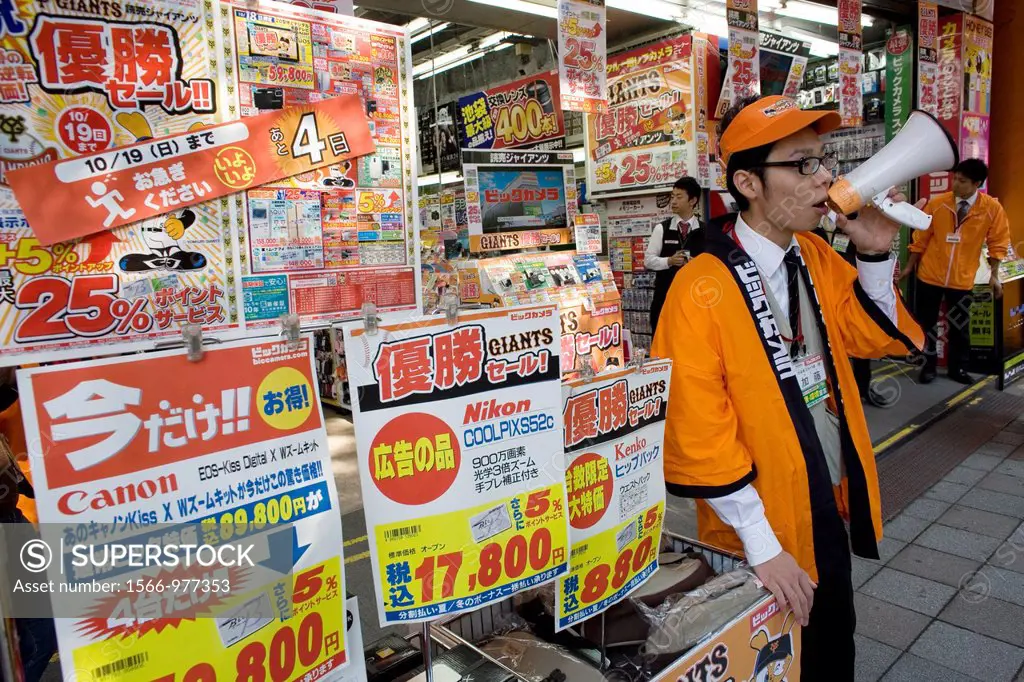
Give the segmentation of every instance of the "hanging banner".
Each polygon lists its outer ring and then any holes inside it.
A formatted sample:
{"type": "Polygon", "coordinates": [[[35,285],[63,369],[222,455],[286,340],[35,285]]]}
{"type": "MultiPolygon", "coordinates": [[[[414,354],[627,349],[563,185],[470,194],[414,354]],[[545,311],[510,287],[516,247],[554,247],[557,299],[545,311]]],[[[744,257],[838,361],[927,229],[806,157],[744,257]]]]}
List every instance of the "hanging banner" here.
{"type": "Polygon", "coordinates": [[[75,158],[11,171],[7,178],[40,243],[48,245],[99,232],[185,208],[206,201],[371,152],[374,148],[361,101],[353,95],[343,95],[315,103],[161,138],[75,158]]]}
{"type": "Polygon", "coordinates": [[[972,15],[964,15],[964,53],[963,57],[964,71],[964,110],[988,116],[991,110],[992,80],[992,57],[994,34],[994,28],[991,23],[972,15]]]}
{"type": "Polygon", "coordinates": [[[568,526],[565,504],[557,313],[554,305],[461,314],[455,327],[439,316],[380,326],[379,333],[369,336],[358,322],[344,328],[362,494],[380,623],[413,622],[476,609],[552,580],[568,569],[568,526]]]}
{"type": "Polygon", "coordinates": [[[575,216],[575,243],[577,253],[584,254],[600,254],[602,248],[600,216],[597,214],[579,214],[575,216]]]}
{"type": "MultiPolygon", "coordinates": [[[[184,0],[160,0],[147,4],[147,14],[133,12],[134,3],[118,0],[102,3],[43,3],[20,0],[10,4],[0,42],[4,65],[0,78],[0,206],[0,355],[43,360],[70,349],[178,335],[182,323],[200,323],[208,331],[234,326],[238,319],[232,299],[236,284],[230,262],[233,234],[227,200],[219,199],[172,209],[140,223],[44,247],[9,188],[9,175],[19,169],[44,165],[59,159],[125,147],[157,136],[194,131],[223,120],[216,82],[219,67],[230,75],[234,64],[219,62],[212,5],[184,0]],[[90,308],[83,312],[75,306],[87,295],[90,308]]],[[[45,185],[31,191],[61,212],[59,231],[78,229],[45,185]]],[[[169,187],[169,176],[157,179],[169,187]]]]}
{"type": "Polygon", "coordinates": [[[989,154],[990,120],[988,116],[971,113],[964,113],[962,119],[960,145],[960,155],[962,159],[980,159],[988,164],[989,154]]]}
{"type": "Polygon", "coordinates": [[[589,113],[599,113],[607,110],[608,99],[606,63],[607,56],[606,39],[606,10],[604,0],[558,0],[558,48],[561,109],[589,113]]]}
{"type": "Polygon", "coordinates": [[[577,200],[573,154],[569,152],[515,151],[475,151],[463,150],[463,168],[470,249],[473,253],[567,244],[573,239],[572,228],[577,211],[577,200]]]}
{"type": "Polygon", "coordinates": [[[537,74],[458,98],[459,129],[462,149],[497,149],[521,147],[540,149],[556,149],[564,147],[564,141],[565,131],[563,115],[559,106],[560,98],[559,77],[556,70],[537,74]]]}
{"type": "Polygon", "coordinates": [[[939,26],[938,57],[939,78],[938,83],[937,116],[939,120],[954,139],[959,140],[961,114],[963,110],[963,80],[964,68],[962,56],[963,52],[963,15],[960,14],[943,18],[939,26]]]}
{"type": "Polygon", "coordinates": [[[796,99],[803,81],[807,63],[810,55],[810,43],[771,32],[763,31],[760,34],[760,70],[761,92],[762,96],[781,95],[796,99]]]}
{"type": "Polygon", "coordinates": [[[419,175],[442,172],[450,172],[459,170],[460,156],[460,142],[456,124],[457,114],[456,102],[449,102],[434,108],[431,104],[426,104],[419,108],[418,121],[419,158],[420,162],[419,175]],[[441,164],[439,169],[436,162],[438,151],[440,151],[441,164]]]}
{"type": "Polygon", "coordinates": [[[839,110],[843,127],[860,127],[863,123],[863,94],[862,86],[863,52],[861,14],[861,0],[838,0],[839,64],[839,110]]]}
{"type": "Polygon", "coordinates": [[[321,407],[317,397],[311,335],[294,347],[279,341],[246,340],[207,347],[202,361],[190,362],[182,349],[18,370],[18,382],[42,537],[61,560],[50,566],[49,579],[82,589],[52,601],[62,666],[71,679],[103,682],[113,675],[125,682],[159,679],[234,679],[238,674],[263,673],[270,659],[279,679],[297,679],[347,663],[341,517],[321,407]],[[163,558],[189,546],[213,547],[249,540],[255,548],[248,562],[202,564],[149,560],[155,548],[163,558]],[[127,564],[102,559],[127,532],[132,546],[144,545],[147,561],[127,564]],[[282,564],[284,576],[265,583],[264,560],[282,564]],[[299,656],[280,654],[281,645],[294,654],[297,640],[299,656]],[[270,545],[256,542],[271,530],[270,545]]]}
{"type": "Polygon", "coordinates": [[[714,118],[721,119],[733,103],[747,97],[761,93],[757,0],[727,0],[727,20],[729,29],[728,42],[728,65],[725,79],[714,118]]]}
{"type": "Polygon", "coordinates": [[[938,109],[938,9],[936,3],[918,0],[918,36],[919,44],[917,53],[918,57],[918,87],[917,106],[922,110],[937,117],[938,109]]]}
{"type": "MultiPolygon", "coordinates": [[[[239,62],[235,86],[242,117],[262,116],[277,109],[332,100],[340,93],[355,96],[370,123],[373,153],[298,174],[236,196],[238,213],[248,228],[239,230],[241,264],[244,287],[271,274],[285,276],[289,311],[299,315],[303,324],[327,323],[355,316],[364,302],[373,301],[381,312],[418,309],[418,291],[414,269],[413,172],[409,54],[403,28],[277,4],[221,4],[222,20],[229,27],[239,62]]],[[[443,163],[449,162],[453,146],[459,154],[453,125],[438,127],[443,163]]],[[[276,319],[246,318],[247,327],[266,328],[277,324],[276,319]]],[[[421,133],[435,131],[428,125],[421,133]]]]}
{"type": "Polygon", "coordinates": [[[561,630],[610,608],[647,581],[657,569],[665,506],[663,439],[672,361],[661,360],[594,380],[584,380],[563,385],[564,448],[567,454],[565,480],[570,528],[571,570],[557,582],[557,629],[561,630]]]}
{"type": "MultiPolygon", "coordinates": [[[[696,173],[692,47],[692,36],[684,35],[655,42],[608,58],[609,111],[587,117],[588,186],[592,197],[614,192],[669,188],[679,177],[696,173]]],[[[712,69],[711,61],[717,64],[717,56],[708,61],[709,79],[718,80],[717,69],[712,69]]],[[[708,100],[713,101],[717,93],[711,93],[708,100]]]]}
{"type": "Polygon", "coordinates": [[[911,27],[903,26],[896,29],[889,38],[886,44],[886,141],[890,141],[903,127],[909,118],[912,107],[912,94],[914,41],[911,27]]]}

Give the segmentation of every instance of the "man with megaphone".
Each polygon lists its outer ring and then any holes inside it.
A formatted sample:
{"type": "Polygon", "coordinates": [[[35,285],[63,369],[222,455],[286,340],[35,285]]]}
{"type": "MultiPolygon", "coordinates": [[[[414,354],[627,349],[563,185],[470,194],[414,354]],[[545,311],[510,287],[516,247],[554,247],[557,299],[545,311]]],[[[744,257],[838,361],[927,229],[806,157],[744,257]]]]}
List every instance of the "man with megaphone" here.
{"type": "MultiPolygon", "coordinates": [[[[801,111],[793,99],[775,96],[740,102],[721,120],[720,153],[729,189],[740,211],[707,227],[704,251],[674,278],[654,340],[651,355],[673,358],[672,393],[666,423],[665,472],[669,493],[697,499],[699,537],[704,542],[744,554],[760,579],[802,624],[801,675],[804,680],[853,680],[855,612],[850,547],[860,556],[877,559],[882,527],[874,453],[849,358],[911,353],[924,345],[923,333],[903,305],[893,285],[894,259],[889,251],[900,226],[870,205],[853,220],[839,214],[836,221],[858,250],[856,268],[813,232],[830,209],[826,202],[837,158],[825,152],[819,135],[840,126],[837,112],[801,111]]],[[[904,206],[901,196],[891,194],[896,206],[904,206]]]]}

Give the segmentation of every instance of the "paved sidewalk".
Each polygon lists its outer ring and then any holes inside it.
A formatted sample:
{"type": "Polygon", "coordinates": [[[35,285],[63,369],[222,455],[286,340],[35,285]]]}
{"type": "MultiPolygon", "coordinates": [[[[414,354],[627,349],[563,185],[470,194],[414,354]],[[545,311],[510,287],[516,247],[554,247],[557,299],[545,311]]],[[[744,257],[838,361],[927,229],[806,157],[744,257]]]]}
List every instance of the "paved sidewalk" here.
{"type": "Polygon", "coordinates": [[[965,453],[960,464],[887,523],[878,562],[854,558],[854,584],[858,617],[857,640],[857,680],[871,681],[971,680],[1024,682],[1024,421],[1022,415],[973,453],[965,453]]]}

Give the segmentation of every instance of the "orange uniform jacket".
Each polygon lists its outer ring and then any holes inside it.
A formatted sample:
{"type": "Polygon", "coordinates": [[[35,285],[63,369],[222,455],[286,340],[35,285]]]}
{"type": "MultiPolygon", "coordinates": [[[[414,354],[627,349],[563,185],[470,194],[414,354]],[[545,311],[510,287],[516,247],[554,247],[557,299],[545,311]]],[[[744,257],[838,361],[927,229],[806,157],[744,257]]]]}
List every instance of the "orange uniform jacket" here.
{"type": "MultiPolygon", "coordinates": [[[[20,401],[16,401],[0,414],[0,433],[7,437],[11,449],[22,472],[31,486],[32,478],[29,468],[26,440],[22,420],[22,414],[20,408],[20,401]]],[[[22,494],[18,503],[18,508],[31,523],[36,524],[38,519],[35,500],[22,494]]]]}
{"type": "Polygon", "coordinates": [[[822,449],[789,359],[788,345],[783,342],[765,299],[763,285],[753,262],[721,228],[710,228],[705,250],[674,278],[652,348],[652,357],[670,357],[674,360],[665,434],[665,475],[670,493],[698,499],[699,540],[741,554],[743,549],[737,534],[701,499],[724,496],[752,483],[763,501],[767,517],[781,545],[816,581],[818,574],[815,540],[843,534],[840,517],[849,519],[853,551],[859,555],[878,559],[877,544],[882,532],[878,483],[872,446],[848,356],[869,358],[904,353],[923,345],[922,330],[898,301],[898,325],[894,325],[860,287],[857,271],[817,235],[798,235],[797,239],[820,306],[817,323],[831,350],[825,358],[830,394],[840,418],[842,453],[846,473],[841,490],[832,487],[822,449]]]}
{"type": "Polygon", "coordinates": [[[940,287],[961,290],[971,290],[974,286],[983,244],[987,244],[990,258],[1006,259],[1011,240],[1008,219],[1003,208],[997,199],[986,194],[979,193],[964,222],[959,228],[959,243],[949,242],[949,236],[957,233],[956,202],[952,191],[931,198],[924,211],[934,217],[930,229],[914,231],[913,241],[909,247],[910,252],[922,254],[917,270],[917,276],[925,283],[940,287]]]}

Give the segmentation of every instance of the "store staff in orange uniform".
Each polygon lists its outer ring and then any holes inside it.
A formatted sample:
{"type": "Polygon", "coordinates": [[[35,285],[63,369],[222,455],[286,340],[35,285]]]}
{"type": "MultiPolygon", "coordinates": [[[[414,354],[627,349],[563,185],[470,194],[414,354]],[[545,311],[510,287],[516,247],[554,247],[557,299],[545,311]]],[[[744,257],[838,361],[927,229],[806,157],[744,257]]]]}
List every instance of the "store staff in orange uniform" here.
{"type": "Polygon", "coordinates": [[[704,542],[741,553],[784,608],[792,608],[802,625],[801,678],[805,680],[854,680],[854,618],[850,546],[860,556],[877,559],[882,527],[874,454],[849,357],[874,357],[921,348],[924,336],[900,301],[893,285],[894,260],[889,249],[900,227],[869,207],[855,220],[837,222],[857,248],[857,267],[851,266],[822,239],[812,234],[826,210],[824,203],[837,158],[824,152],[819,135],[840,125],[836,112],[801,111],[793,99],[775,96],[740,102],[723,118],[720,145],[728,186],[741,211],[707,227],[704,253],[690,262],[674,279],[653,344],[652,356],[673,359],[671,395],[666,422],[665,474],[670,494],[697,499],[699,538],[704,542]]]}
{"type": "Polygon", "coordinates": [[[930,230],[914,231],[913,241],[909,248],[911,254],[901,279],[917,270],[915,313],[928,336],[924,365],[918,379],[923,384],[931,383],[936,377],[935,327],[943,298],[947,307],[947,337],[949,341],[948,378],[969,385],[974,379],[965,371],[970,351],[969,328],[971,297],[984,243],[988,248],[988,261],[992,271],[990,283],[997,298],[1002,296],[1002,286],[998,275],[1000,263],[1007,255],[1011,240],[1007,215],[996,198],[978,192],[988,175],[987,166],[980,159],[969,159],[961,162],[954,171],[953,191],[934,196],[924,210],[934,217],[930,230]]]}

